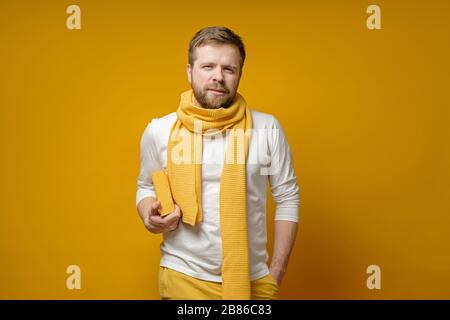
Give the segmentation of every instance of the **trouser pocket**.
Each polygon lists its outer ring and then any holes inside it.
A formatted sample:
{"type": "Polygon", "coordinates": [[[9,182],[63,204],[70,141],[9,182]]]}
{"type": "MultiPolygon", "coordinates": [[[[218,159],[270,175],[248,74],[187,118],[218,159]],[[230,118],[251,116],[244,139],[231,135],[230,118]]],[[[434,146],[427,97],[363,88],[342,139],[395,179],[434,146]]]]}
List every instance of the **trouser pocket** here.
{"type": "Polygon", "coordinates": [[[167,268],[163,267],[160,267],[159,270],[159,275],[158,279],[159,287],[159,292],[161,299],[163,299],[164,300],[169,298],[167,295],[167,268]]]}

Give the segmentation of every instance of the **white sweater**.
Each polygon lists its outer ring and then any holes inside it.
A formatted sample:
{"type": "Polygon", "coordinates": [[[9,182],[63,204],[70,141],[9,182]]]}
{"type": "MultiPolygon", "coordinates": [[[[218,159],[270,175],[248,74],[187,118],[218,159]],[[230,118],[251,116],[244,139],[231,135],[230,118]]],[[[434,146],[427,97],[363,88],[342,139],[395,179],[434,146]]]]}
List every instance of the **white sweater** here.
{"type": "MultiPolygon", "coordinates": [[[[298,222],[299,200],[299,189],[292,162],[292,158],[289,145],[281,126],[275,117],[269,114],[251,110],[253,126],[247,162],[247,205],[250,273],[251,281],[269,274],[267,263],[266,198],[267,183],[269,179],[271,192],[276,205],[275,220],[285,220],[298,222]]],[[[222,248],[220,229],[220,211],[219,206],[220,178],[227,139],[220,134],[211,137],[203,136],[202,185],[202,198],[203,222],[193,227],[180,222],[176,230],[163,234],[163,241],[160,246],[161,256],[160,265],[173,269],[199,279],[217,282],[221,282],[222,248]]],[[[161,118],[153,119],[147,126],[142,136],[140,147],[140,173],[138,179],[138,188],[136,196],[136,206],[144,197],[156,197],[150,173],[167,166],[167,145],[171,129],[177,117],[175,111],[161,118]]]]}

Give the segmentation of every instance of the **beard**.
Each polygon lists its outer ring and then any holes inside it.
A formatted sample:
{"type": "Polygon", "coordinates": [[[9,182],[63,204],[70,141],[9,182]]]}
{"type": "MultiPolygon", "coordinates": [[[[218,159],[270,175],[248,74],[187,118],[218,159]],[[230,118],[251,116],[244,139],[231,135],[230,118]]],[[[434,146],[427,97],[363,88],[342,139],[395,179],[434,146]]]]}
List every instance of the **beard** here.
{"type": "Polygon", "coordinates": [[[192,87],[194,96],[198,103],[204,108],[210,109],[227,108],[231,105],[234,99],[235,95],[231,95],[229,90],[224,86],[219,85],[213,86],[213,85],[203,88],[196,85],[195,81],[192,81],[192,87]],[[225,93],[221,95],[216,95],[208,90],[210,89],[218,90],[220,91],[224,91],[225,93]]]}

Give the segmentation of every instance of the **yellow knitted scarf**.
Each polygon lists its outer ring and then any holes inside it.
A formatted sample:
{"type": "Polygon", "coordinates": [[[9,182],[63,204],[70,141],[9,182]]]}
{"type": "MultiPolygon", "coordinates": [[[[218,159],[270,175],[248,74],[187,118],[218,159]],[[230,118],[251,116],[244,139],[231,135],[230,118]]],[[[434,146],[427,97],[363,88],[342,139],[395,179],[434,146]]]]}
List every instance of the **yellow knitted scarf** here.
{"type": "Polygon", "coordinates": [[[250,111],[243,97],[238,92],[229,108],[208,109],[195,106],[193,101],[193,90],[182,93],[179,106],[177,110],[177,120],[172,128],[169,140],[167,154],[167,172],[174,201],[182,209],[182,222],[192,225],[202,221],[201,189],[202,135],[216,134],[229,129],[226,148],[226,152],[220,182],[220,222],[223,254],[222,277],[223,299],[250,299],[247,214],[246,203],[246,166],[250,137],[252,122],[250,111]]]}

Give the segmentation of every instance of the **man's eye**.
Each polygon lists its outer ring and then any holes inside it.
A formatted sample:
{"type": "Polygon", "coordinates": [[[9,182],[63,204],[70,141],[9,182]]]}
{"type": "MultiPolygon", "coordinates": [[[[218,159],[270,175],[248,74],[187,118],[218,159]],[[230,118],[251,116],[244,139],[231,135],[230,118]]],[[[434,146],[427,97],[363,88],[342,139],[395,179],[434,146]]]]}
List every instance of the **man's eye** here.
{"type": "Polygon", "coordinates": [[[209,65],[207,65],[202,67],[205,69],[209,69],[212,67],[209,65]]]}
{"type": "Polygon", "coordinates": [[[231,72],[232,74],[233,70],[234,69],[229,68],[224,69],[228,72],[231,72]]]}

